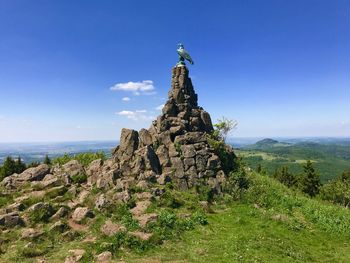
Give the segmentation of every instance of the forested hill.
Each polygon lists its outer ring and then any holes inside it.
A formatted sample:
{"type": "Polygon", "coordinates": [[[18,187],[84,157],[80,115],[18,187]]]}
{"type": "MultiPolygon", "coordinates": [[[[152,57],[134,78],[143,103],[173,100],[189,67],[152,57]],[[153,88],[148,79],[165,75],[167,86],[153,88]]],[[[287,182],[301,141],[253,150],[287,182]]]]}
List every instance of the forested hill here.
{"type": "Polygon", "coordinates": [[[241,148],[238,152],[250,166],[254,169],[260,164],[268,173],[273,173],[274,171],[282,166],[288,166],[293,173],[300,173],[302,170],[301,164],[306,162],[306,160],[310,160],[315,163],[315,167],[320,174],[323,181],[333,178],[348,169],[350,169],[350,145],[335,143],[331,144],[330,142],[325,143],[307,142],[298,142],[294,144],[281,142],[269,139],[264,139],[252,145],[241,148]]]}

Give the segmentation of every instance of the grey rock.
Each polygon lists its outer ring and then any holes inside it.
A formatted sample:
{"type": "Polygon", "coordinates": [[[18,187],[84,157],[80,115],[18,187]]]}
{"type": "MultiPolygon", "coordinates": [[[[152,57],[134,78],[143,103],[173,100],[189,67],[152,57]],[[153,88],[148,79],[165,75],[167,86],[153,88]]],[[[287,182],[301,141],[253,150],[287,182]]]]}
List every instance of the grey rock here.
{"type": "Polygon", "coordinates": [[[17,212],[13,212],[11,213],[0,215],[0,226],[11,227],[19,226],[23,226],[24,224],[24,222],[17,212]]]}
{"type": "Polygon", "coordinates": [[[102,225],[100,229],[103,234],[107,236],[112,236],[120,232],[125,232],[126,230],[126,229],[123,225],[115,223],[114,224],[111,220],[107,220],[104,224],[105,225],[102,225]]]}
{"type": "Polygon", "coordinates": [[[62,167],[64,171],[65,172],[71,176],[74,176],[80,174],[84,174],[85,172],[85,171],[83,167],[79,162],[80,161],[74,160],[72,160],[70,161],[62,166],[62,167]]]}
{"type": "Polygon", "coordinates": [[[56,213],[51,216],[51,220],[54,220],[52,221],[58,220],[68,215],[69,210],[65,207],[60,207],[57,211],[56,213]]]}
{"type": "Polygon", "coordinates": [[[106,263],[111,261],[112,259],[112,253],[110,251],[106,251],[104,252],[103,252],[96,256],[96,263],[106,263]]]}
{"type": "Polygon", "coordinates": [[[141,147],[142,146],[147,146],[152,145],[153,141],[151,135],[149,131],[145,129],[141,129],[139,132],[139,138],[141,147]]]}
{"type": "Polygon", "coordinates": [[[139,144],[138,133],[137,131],[131,129],[127,129],[123,128],[121,132],[120,143],[118,153],[118,158],[121,160],[126,160],[130,159],[134,152],[138,147],[139,144]]]}
{"type": "Polygon", "coordinates": [[[82,221],[82,220],[86,218],[90,218],[94,217],[94,213],[87,207],[80,207],[76,208],[72,215],[73,222],[74,221],[78,223],[82,221]]]}
{"type": "Polygon", "coordinates": [[[195,157],[196,153],[194,145],[182,145],[181,147],[182,153],[185,158],[191,158],[195,157]]]}

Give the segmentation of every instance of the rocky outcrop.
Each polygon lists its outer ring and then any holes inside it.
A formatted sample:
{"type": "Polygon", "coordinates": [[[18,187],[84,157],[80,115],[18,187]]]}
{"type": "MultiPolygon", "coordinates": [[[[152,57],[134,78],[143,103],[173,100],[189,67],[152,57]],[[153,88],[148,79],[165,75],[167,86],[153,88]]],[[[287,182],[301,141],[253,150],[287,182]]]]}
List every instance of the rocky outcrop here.
{"type": "MultiPolygon", "coordinates": [[[[68,221],[70,229],[86,231],[84,224],[90,222],[96,213],[109,209],[113,205],[128,203],[130,214],[143,230],[148,224],[157,221],[158,215],[152,212],[150,208],[153,201],[161,198],[166,191],[165,184],[172,183],[175,189],[186,190],[193,187],[204,185],[214,193],[220,193],[227,177],[227,173],[232,167],[227,168],[227,157],[234,158],[234,153],[231,147],[225,146],[226,159],[222,157],[211,145],[208,135],[213,131],[213,127],[210,116],[205,110],[198,105],[198,99],[193,87],[188,70],[184,65],[173,69],[171,89],[161,115],[154,120],[150,128],[137,131],[129,129],[122,129],[120,143],[113,151],[112,158],[106,160],[98,159],[93,161],[85,167],[78,160],[72,160],[62,165],[49,166],[44,164],[26,170],[20,174],[14,174],[4,179],[1,183],[5,187],[8,195],[20,190],[20,195],[0,209],[0,229],[26,225],[31,226],[31,218],[50,222],[52,228],[61,232],[66,230],[66,226],[60,221],[68,221]],[[76,180],[76,178],[87,176],[86,180],[76,180]]],[[[101,231],[107,234],[125,230],[122,226],[107,222],[101,231]]],[[[148,234],[138,233],[134,235],[142,239],[150,238],[148,234]]],[[[24,233],[30,235],[30,229],[24,233]]]]}
{"type": "MultiPolygon", "coordinates": [[[[134,130],[127,129],[123,129],[121,133],[120,144],[114,151],[113,158],[119,165],[120,177],[133,177],[137,180],[144,178],[146,174],[150,172],[154,173],[154,178],[161,184],[172,181],[182,189],[187,189],[196,185],[204,183],[213,187],[213,190],[220,191],[220,186],[225,180],[225,178],[220,158],[208,142],[207,136],[213,131],[213,127],[210,116],[204,109],[198,106],[198,97],[194,90],[189,74],[188,69],[184,66],[173,68],[171,89],[168,94],[168,99],[162,110],[162,114],[154,121],[148,130],[143,129],[138,132],[134,130]]],[[[228,149],[229,154],[234,159],[234,154],[232,150],[228,149]]]]}

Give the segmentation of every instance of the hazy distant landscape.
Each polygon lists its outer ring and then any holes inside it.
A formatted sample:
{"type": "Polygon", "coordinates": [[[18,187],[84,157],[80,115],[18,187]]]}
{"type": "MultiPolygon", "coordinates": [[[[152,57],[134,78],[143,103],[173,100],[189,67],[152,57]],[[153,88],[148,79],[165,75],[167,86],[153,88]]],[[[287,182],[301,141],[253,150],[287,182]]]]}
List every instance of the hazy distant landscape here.
{"type": "Polygon", "coordinates": [[[0,143],[0,163],[1,165],[7,156],[10,156],[16,159],[19,155],[25,163],[30,163],[34,161],[42,161],[47,154],[50,158],[54,158],[62,155],[66,153],[72,155],[84,152],[104,152],[108,156],[112,148],[116,146],[119,143],[116,141],[79,141],[77,142],[61,142],[39,143],[0,143]]]}

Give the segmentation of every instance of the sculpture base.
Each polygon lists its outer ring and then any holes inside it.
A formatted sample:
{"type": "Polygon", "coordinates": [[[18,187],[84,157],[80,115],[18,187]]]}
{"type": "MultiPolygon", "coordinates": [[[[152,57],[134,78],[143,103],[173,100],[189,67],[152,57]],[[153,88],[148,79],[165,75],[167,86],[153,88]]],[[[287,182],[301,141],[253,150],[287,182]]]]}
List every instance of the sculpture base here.
{"type": "Polygon", "coordinates": [[[185,62],[181,61],[179,61],[176,65],[176,67],[181,67],[186,66],[185,62]]]}

